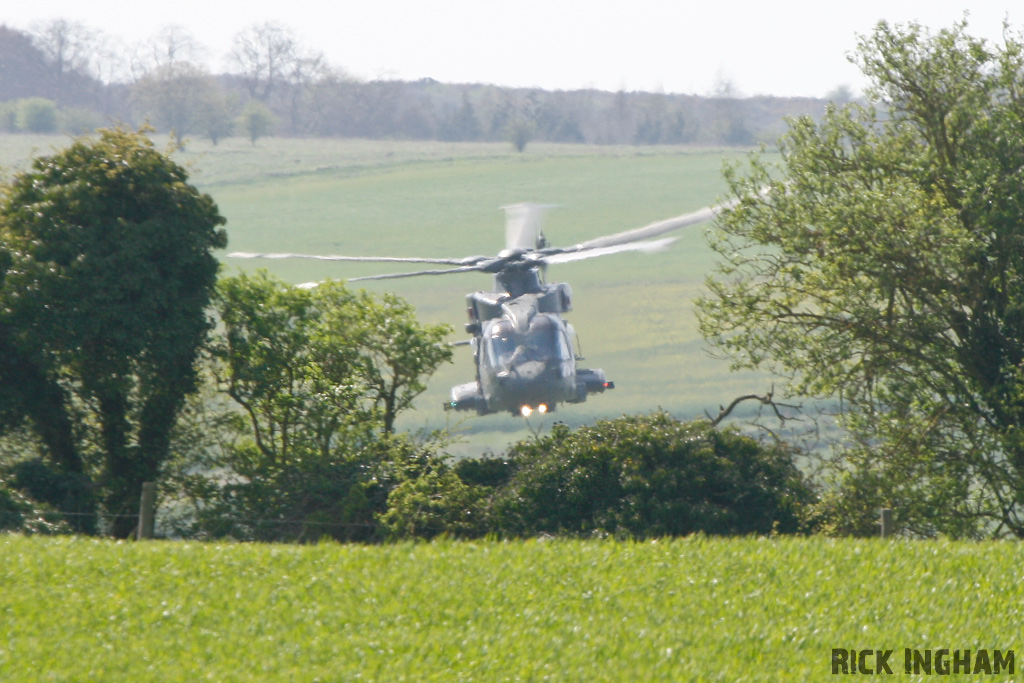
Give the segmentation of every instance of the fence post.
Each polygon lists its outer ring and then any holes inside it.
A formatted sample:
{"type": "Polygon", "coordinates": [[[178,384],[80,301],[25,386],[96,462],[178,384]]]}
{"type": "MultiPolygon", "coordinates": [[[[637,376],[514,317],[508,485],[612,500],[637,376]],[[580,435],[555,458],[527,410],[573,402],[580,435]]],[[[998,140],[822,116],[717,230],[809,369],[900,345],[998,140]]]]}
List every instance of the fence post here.
{"type": "Polygon", "coordinates": [[[892,509],[888,508],[882,508],[880,517],[881,537],[883,538],[887,538],[891,536],[893,531],[893,524],[892,509]]]}
{"type": "Polygon", "coordinates": [[[155,504],[156,498],[156,484],[152,482],[147,482],[142,484],[142,493],[140,503],[139,523],[137,533],[137,539],[148,539],[153,537],[154,531],[155,504]]]}

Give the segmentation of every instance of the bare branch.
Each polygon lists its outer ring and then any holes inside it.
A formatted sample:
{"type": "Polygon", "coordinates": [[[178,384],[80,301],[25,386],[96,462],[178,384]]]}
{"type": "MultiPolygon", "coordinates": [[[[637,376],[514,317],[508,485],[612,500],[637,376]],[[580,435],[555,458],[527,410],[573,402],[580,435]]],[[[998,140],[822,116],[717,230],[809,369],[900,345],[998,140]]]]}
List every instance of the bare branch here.
{"type": "Polygon", "coordinates": [[[751,400],[755,400],[763,405],[771,407],[779,421],[783,424],[790,420],[796,420],[797,418],[784,415],[779,408],[785,408],[797,410],[796,406],[778,403],[774,399],[774,387],[766,395],[748,394],[737,397],[726,407],[720,406],[720,411],[718,415],[713,417],[705,410],[705,414],[713,426],[716,426],[728,417],[739,404],[751,400]]]}

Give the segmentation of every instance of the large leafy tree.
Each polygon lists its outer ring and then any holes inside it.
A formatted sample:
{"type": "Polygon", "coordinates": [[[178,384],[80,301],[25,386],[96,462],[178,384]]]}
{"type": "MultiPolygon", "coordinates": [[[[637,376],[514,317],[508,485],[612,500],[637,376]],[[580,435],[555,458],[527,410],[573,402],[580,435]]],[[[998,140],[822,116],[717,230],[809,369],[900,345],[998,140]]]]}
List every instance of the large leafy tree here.
{"type": "Polygon", "coordinates": [[[0,352],[0,417],[7,426],[26,419],[38,437],[53,468],[87,478],[111,517],[113,534],[124,537],[133,531],[142,482],[154,480],[168,453],[171,430],[185,398],[196,386],[196,355],[211,325],[207,310],[219,265],[211,252],[226,245],[223,221],[213,200],[188,184],[186,170],[155,149],[144,133],[112,128],[91,139],[82,139],[54,155],[35,159],[30,170],[15,176],[0,201],[0,352]]]}
{"type": "MultiPolygon", "coordinates": [[[[395,420],[425,388],[426,379],[453,354],[444,341],[450,327],[418,323],[411,305],[392,295],[376,296],[329,281],[311,289],[293,287],[263,272],[226,278],[218,284],[215,308],[223,324],[211,344],[211,368],[220,390],[229,397],[234,410],[225,431],[231,436],[216,446],[206,476],[183,478],[192,498],[200,499],[199,531],[265,540],[304,539],[330,535],[340,539],[367,539],[376,536],[374,514],[384,510],[384,501],[392,484],[406,477],[406,467],[418,472],[432,459],[395,430],[395,420]]],[[[195,470],[187,462],[179,470],[195,470]]]]}
{"type": "Polygon", "coordinates": [[[845,471],[831,520],[841,531],[868,532],[875,512],[866,506],[893,506],[904,530],[924,534],[943,532],[959,535],[1024,534],[1024,195],[1021,191],[1024,147],[1024,42],[1006,29],[1003,44],[995,46],[969,36],[966,21],[934,34],[915,24],[894,27],[881,22],[871,35],[862,38],[854,58],[871,81],[870,104],[830,108],[823,120],[796,119],[781,141],[781,162],[773,165],[754,155],[747,170],[731,169],[727,175],[738,205],[724,214],[710,240],[722,259],[698,308],[704,334],[730,353],[738,366],[769,368],[788,378],[790,392],[827,399],[839,406],[853,439],[840,462],[845,471]]]}
{"type": "Polygon", "coordinates": [[[288,459],[287,451],[301,439],[312,439],[301,447],[327,453],[344,426],[386,435],[394,432],[396,419],[426,387],[425,381],[437,368],[451,359],[452,351],[444,342],[449,326],[421,324],[410,304],[390,293],[379,299],[366,291],[352,291],[339,282],[325,282],[314,288],[295,288],[263,272],[223,279],[218,286],[216,308],[223,322],[223,331],[212,344],[226,392],[247,414],[255,444],[271,459],[288,459]]]}

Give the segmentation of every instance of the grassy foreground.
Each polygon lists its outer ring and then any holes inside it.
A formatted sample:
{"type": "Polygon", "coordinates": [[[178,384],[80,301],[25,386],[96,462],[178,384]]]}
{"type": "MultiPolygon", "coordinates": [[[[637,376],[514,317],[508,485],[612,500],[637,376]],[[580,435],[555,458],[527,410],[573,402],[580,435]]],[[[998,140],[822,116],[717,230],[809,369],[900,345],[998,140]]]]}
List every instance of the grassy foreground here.
{"type": "MultiPolygon", "coordinates": [[[[0,681],[39,681],[730,681],[831,680],[831,648],[893,649],[893,673],[902,680],[926,680],[903,672],[902,648],[1016,650],[1016,672],[1024,665],[1021,632],[1024,597],[1024,546],[1007,543],[896,542],[812,539],[685,539],[642,544],[607,541],[448,542],[375,546],[279,546],[161,542],[123,543],[82,539],[0,536],[0,681]]],[[[1000,681],[1016,679],[1005,673],[967,678],[1000,681]]]]}

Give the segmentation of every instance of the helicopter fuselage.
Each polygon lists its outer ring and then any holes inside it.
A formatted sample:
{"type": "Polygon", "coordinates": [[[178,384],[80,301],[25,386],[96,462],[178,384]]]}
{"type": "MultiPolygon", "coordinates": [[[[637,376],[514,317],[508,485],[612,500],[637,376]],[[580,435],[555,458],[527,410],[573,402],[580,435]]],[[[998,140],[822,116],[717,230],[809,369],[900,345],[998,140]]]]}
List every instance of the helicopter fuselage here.
{"type": "Polygon", "coordinates": [[[603,371],[579,369],[573,343],[576,334],[560,314],[571,310],[571,289],[564,283],[549,285],[541,284],[540,267],[534,266],[501,271],[495,275],[496,292],[477,292],[467,296],[469,322],[465,329],[474,335],[471,341],[477,372],[476,381],[453,387],[447,409],[474,410],[480,414],[503,412],[527,416],[533,413],[553,411],[559,403],[579,403],[585,401],[588,394],[613,388],[614,384],[606,380],[603,371]]]}

